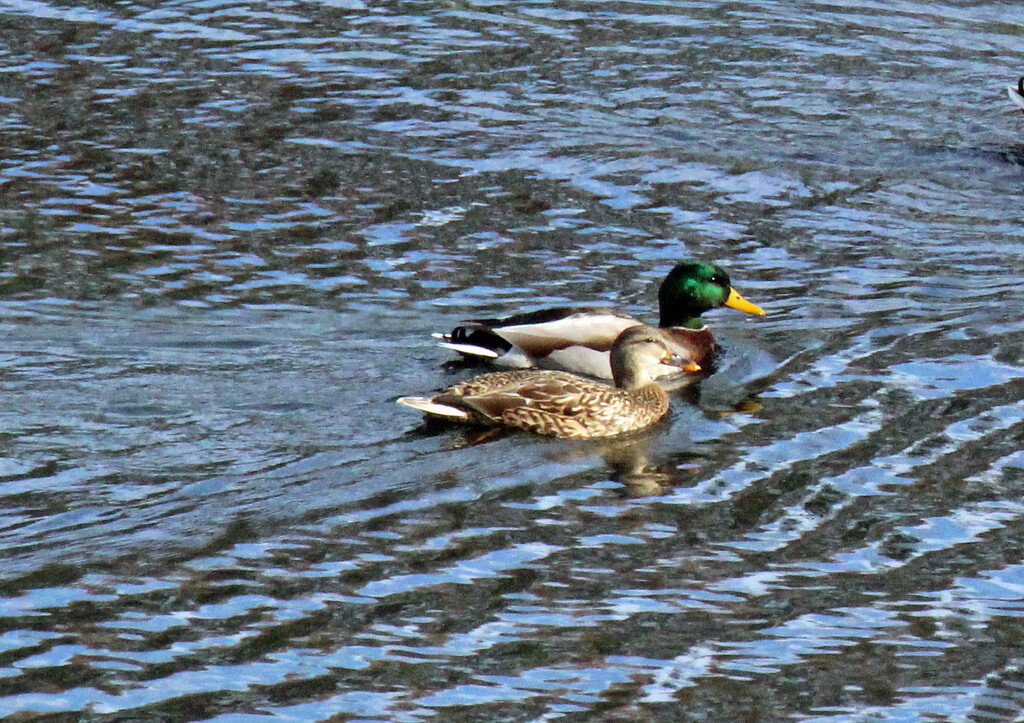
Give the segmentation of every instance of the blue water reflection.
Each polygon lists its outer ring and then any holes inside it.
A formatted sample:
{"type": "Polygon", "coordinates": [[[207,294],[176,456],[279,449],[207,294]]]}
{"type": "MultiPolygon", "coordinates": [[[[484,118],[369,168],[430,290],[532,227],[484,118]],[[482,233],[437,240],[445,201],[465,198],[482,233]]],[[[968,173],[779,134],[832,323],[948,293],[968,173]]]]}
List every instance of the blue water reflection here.
{"type": "Polygon", "coordinates": [[[0,623],[0,716],[175,720],[536,720],[1014,720],[1024,708],[1020,650],[1024,328],[1020,319],[1022,118],[1003,89],[1019,75],[1022,10],[1002,4],[633,2],[627,5],[524,3],[207,2],[73,7],[21,0],[0,4],[0,336],[0,623]],[[461,320],[559,304],[614,305],[653,321],[659,280],[684,257],[722,262],[744,295],[770,311],[756,320],[723,308],[705,316],[726,350],[718,370],[698,387],[677,393],[665,422],[631,439],[579,443],[433,427],[393,403],[478,372],[456,362],[428,336],[461,320]]]}

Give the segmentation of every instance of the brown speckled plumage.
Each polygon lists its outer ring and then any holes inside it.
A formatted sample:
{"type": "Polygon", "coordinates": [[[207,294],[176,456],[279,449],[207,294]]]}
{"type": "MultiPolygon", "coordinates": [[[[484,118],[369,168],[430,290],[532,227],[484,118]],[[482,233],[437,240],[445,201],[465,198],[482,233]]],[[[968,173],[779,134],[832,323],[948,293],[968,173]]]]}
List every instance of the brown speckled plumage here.
{"type": "Polygon", "coordinates": [[[399,402],[436,416],[473,424],[505,426],[557,437],[604,437],[641,429],[660,419],[669,409],[669,400],[663,389],[651,379],[650,369],[673,358],[671,351],[657,329],[641,324],[622,332],[613,349],[613,367],[616,372],[617,387],[566,372],[539,370],[525,370],[485,374],[449,387],[430,399],[404,398],[399,402]]]}
{"type": "Polygon", "coordinates": [[[668,410],[668,397],[658,384],[648,384],[637,390],[625,390],[565,372],[534,370],[487,374],[453,386],[433,398],[435,403],[456,405],[470,409],[471,421],[480,424],[499,424],[557,437],[593,437],[614,435],[645,427],[660,419],[668,410]]]}

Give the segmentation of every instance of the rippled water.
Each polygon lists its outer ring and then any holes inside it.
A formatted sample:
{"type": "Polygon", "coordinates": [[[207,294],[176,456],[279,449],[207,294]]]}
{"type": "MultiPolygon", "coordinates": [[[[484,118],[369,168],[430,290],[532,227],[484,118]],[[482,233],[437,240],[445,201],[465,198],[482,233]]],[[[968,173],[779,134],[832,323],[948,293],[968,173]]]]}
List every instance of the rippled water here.
{"type": "Polygon", "coordinates": [[[1000,721],[1024,716],[1024,318],[1022,314],[1024,119],[1003,90],[1022,73],[1024,8],[1017,3],[807,2],[245,2],[95,3],[84,7],[0,0],[0,628],[0,715],[45,720],[319,720],[1000,721]],[[427,426],[392,400],[469,375],[428,337],[464,318],[559,303],[614,303],[650,318],[658,282],[676,261],[694,256],[724,263],[745,296],[770,311],[760,320],[725,310],[707,315],[729,352],[723,370],[675,400],[668,420],[644,435],[605,442],[567,442],[512,435],[480,443],[471,432],[427,426]]]}

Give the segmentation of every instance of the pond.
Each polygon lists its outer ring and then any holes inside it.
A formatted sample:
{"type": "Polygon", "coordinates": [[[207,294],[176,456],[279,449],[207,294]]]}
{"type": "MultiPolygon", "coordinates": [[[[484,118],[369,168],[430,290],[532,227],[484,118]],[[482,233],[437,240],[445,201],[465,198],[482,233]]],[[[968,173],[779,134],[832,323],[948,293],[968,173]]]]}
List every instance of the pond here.
{"type": "Polygon", "coordinates": [[[27,0],[0,3],[0,532],[0,716],[16,720],[703,721],[1017,720],[1024,712],[1024,228],[1024,116],[1005,93],[1021,74],[1024,6],[1008,3],[642,1],[258,2],[231,0],[65,5],[27,0]],[[467,429],[430,425],[394,401],[477,373],[430,337],[464,320],[556,305],[607,304],[654,321],[660,279],[685,258],[720,262],[764,318],[721,309],[704,316],[726,349],[719,369],[698,386],[674,393],[668,418],[641,435],[576,442],[513,434],[483,440],[467,429]]]}

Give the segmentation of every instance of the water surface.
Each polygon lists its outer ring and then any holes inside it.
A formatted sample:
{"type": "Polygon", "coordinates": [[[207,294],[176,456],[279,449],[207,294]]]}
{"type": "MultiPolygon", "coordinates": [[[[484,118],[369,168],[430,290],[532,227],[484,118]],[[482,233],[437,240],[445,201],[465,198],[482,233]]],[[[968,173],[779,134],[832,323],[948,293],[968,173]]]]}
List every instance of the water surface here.
{"type": "Polygon", "coordinates": [[[1020,287],[1024,120],[1003,89],[1020,75],[1023,10],[1014,3],[566,2],[181,2],[152,5],[0,2],[0,504],[0,715],[46,720],[809,720],[1014,720],[1024,713],[1024,554],[1024,328],[1020,287]],[[566,303],[616,304],[651,319],[658,282],[679,259],[718,260],[768,316],[755,319],[725,309],[706,316],[729,351],[722,370],[674,402],[666,422],[628,439],[581,443],[511,435],[483,442],[466,430],[431,427],[392,401],[470,375],[428,336],[465,318],[566,303]]]}

